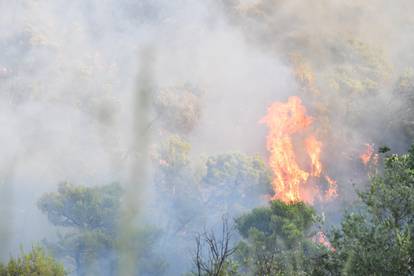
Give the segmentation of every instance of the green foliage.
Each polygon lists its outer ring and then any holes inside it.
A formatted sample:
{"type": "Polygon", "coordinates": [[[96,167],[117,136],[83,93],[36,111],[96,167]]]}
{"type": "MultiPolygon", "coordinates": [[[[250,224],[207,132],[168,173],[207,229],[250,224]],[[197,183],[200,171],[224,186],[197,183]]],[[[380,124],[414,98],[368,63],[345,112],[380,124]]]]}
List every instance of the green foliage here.
{"type": "Polygon", "coordinates": [[[251,213],[244,215],[237,219],[237,226],[240,233],[244,238],[248,238],[251,230],[254,229],[262,233],[266,236],[276,235],[279,236],[287,243],[288,247],[292,247],[296,243],[301,241],[306,235],[315,221],[315,214],[314,210],[302,202],[287,204],[278,200],[273,200],[271,204],[270,208],[260,208],[254,209],[251,213]]]}
{"type": "Polygon", "coordinates": [[[408,99],[413,100],[414,82],[414,69],[410,67],[403,72],[399,79],[397,83],[396,92],[400,94],[404,94],[408,99]]]}
{"type": "Polygon", "coordinates": [[[313,210],[302,203],[288,204],[277,201],[272,202],[270,208],[258,208],[247,214],[237,219],[237,227],[243,239],[238,246],[238,259],[243,271],[249,275],[413,275],[414,260],[414,145],[407,154],[384,156],[384,170],[371,178],[371,184],[366,191],[359,193],[360,203],[356,212],[346,214],[339,229],[333,231],[330,236],[332,245],[331,251],[312,241],[312,226],[315,222],[315,214],[313,210]]]}
{"type": "Polygon", "coordinates": [[[63,276],[68,274],[65,271],[63,266],[57,262],[51,257],[46,254],[42,248],[38,247],[33,247],[31,252],[27,253],[26,254],[22,252],[22,256],[15,259],[13,258],[5,265],[0,264],[0,276],[63,276]]]}
{"type": "Polygon", "coordinates": [[[370,186],[368,190],[360,193],[360,197],[363,205],[362,210],[358,213],[348,213],[343,220],[341,229],[334,232],[332,243],[337,250],[334,256],[338,266],[337,270],[346,275],[406,275],[414,273],[414,245],[413,241],[414,235],[413,225],[414,221],[414,146],[406,155],[392,155],[385,158],[384,169],[383,173],[372,177],[370,186]]]}
{"type": "MultiPolygon", "coordinates": [[[[58,241],[54,243],[46,242],[46,244],[55,255],[60,258],[69,258],[74,264],[78,275],[82,275],[86,273],[91,273],[97,265],[98,260],[106,258],[110,260],[113,248],[114,250],[116,229],[118,221],[118,213],[120,205],[120,199],[122,192],[121,187],[117,184],[113,184],[95,187],[76,186],[69,183],[60,184],[56,193],[49,193],[44,195],[39,199],[38,204],[39,209],[48,216],[49,221],[57,226],[62,226],[70,229],[62,234],[58,233],[58,241]]],[[[114,269],[115,263],[106,264],[110,270],[114,269]]]]}
{"type": "Polygon", "coordinates": [[[289,275],[312,274],[315,268],[314,261],[319,259],[327,250],[316,244],[310,239],[312,232],[312,227],[316,220],[315,213],[313,209],[300,202],[299,203],[287,204],[280,201],[272,201],[270,208],[258,208],[249,213],[242,216],[236,220],[238,230],[244,239],[238,246],[239,260],[249,275],[289,275]]]}
{"type": "Polygon", "coordinates": [[[160,169],[164,177],[169,179],[174,177],[178,175],[189,166],[189,154],[191,150],[191,145],[186,141],[179,137],[180,136],[173,135],[165,142],[160,145],[157,158],[160,164],[160,169]]]}
{"type": "Polygon", "coordinates": [[[398,126],[396,131],[402,132],[406,135],[410,143],[414,137],[414,122],[413,117],[414,111],[413,107],[414,101],[414,69],[410,67],[404,71],[398,80],[395,86],[394,91],[394,98],[397,99],[398,111],[393,116],[393,124],[398,126]]]}
{"type": "MultiPolygon", "coordinates": [[[[48,193],[41,197],[38,203],[39,209],[47,215],[50,221],[57,226],[67,227],[63,234],[59,233],[57,242],[44,242],[55,256],[68,260],[74,264],[77,275],[93,274],[98,275],[104,273],[111,275],[115,273],[118,255],[117,251],[119,247],[118,230],[118,222],[122,191],[120,184],[112,184],[94,187],[77,186],[67,183],[61,183],[56,193],[48,193]]],[[[162,262],[153,258],[152,247],[158,238],[155,229],[141,229],[132,235],[130,243],[131,247],[137,250],[139,256],[138,265],[141,272],[156,267],[159,275],[165,267],[162,262]]]]}
{"type": "MultiPolygon", "coordinates": [[[[208,158],[206,163],[207,171],[204,181],[209,184],[216,185],[220,185],[230,182],[254,182],[249,184],[253,186],[257,184],[269,184],[267,183],[271,177],[270,173],[266,168],[264,161],[258,156],[250,156],[239,153],[230,153],[228,154],[222,154],[208,158]]],[[[265,188],[269,188],[266,185],[265,188]]]]}
{"type": "Polygon", "coordinates": [[[96,187],[90,187],[78,186],[68,183],[63,183],[59,185],[58,192],[46,194],[39,199],[38,206],[41,211],[47,214],[48,218],[54,225],[61,226],[78,228],[84,230],[99,230],[103,232],[110,233],[114,232],[117,221],[119,205],[120,203],[121,189],[118,184],[114,184],[96,187]]]}
{"type": "Polygon", "coordinates": [[[356,39],[350,39],[346,41],[338,41],[339,43],[336,54],[338,61],[337,66],[335,66],[331,81],[332,86],[340,92],[353,93],[357,93],[357,94],[376,91],[390,78],[391,72],[390,66],[385,59],[381,50],[356,39]]]}
{"type": "Polygon", "coordinates": [[[237,221],[238,230],[243,237],[248,237],[250,230],[254,228],[263,233],[267,235],[271,235],[272,231],[271,226],[271,222],[272,210],[269,208],[257,208],[252,210],[249,214],[241,216],[237,221]]]}
{"type": "Polygon", "coordinates": [[[195,127],[201,115],[200,93],[195,88],[187,86],[176,87],[160,90],[156,97],[154,105],[159,117],[162,121],[164,127],[171,131],[183,133],[188,133],[195,127]]]}
{"type": "Polygon", "coordinates": [[[224,213],[233,214],[239,214],[260,203],[262,195],[271,194],[271,174],[264,161],[258,156],[250,156],[239,153],[228,153],[209,157],[205,162],[205,169],[200,173],[190,166],[189,157],[191,146],[188,142],[178,136],[172,136],[166,141],[160,145],[156,159],[159,164],[155,177],[155,183],[164,198],[170,199],[172,206],[168,210],[168,217],[177,218],[180,224],[185,224],[196,217],[203,217],[202,211],[207,211],[209,217],[221,217],[224,213]]]}
{"type": "Polygon", "coordinates": [[[159,201],[166,205],[166,216],[174,226],[174,228],[182,229],[196,218],[201,217],[201,205],[200,193],[198,189],[198,180],[191,166],[189,156],[191,150],[191,146],[187,141],[176,135],[173,135],[159,146],[156,160],[159,164],[158,169],[156,170],[154,178],[158,193],[161,197],[159,201]]]}
{"type": "Polygon", "coordinates": [[[222,154],[208,158],[206,162],[206,172],[203,178],[203,186],[208,194],[213,203],[215,202],[221,206],[227,205],[226,213],[235,209],[239,204],[248,207],[255,207],[260,201],[260,196],[267,195],[272,193],[271,184],[271,174],[264,162],[259,156],[250,156],[238,153],[229,153],[227,154],[222,154]]]}

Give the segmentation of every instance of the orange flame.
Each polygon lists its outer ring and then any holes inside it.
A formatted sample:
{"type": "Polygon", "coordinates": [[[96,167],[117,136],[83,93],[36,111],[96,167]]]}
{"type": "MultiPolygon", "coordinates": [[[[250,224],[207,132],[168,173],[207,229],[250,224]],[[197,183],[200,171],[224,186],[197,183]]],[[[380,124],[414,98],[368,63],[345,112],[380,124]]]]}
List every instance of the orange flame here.
{"type": "MultiPolygon", "coordinates": [[[[306,108],[302,105],[300,97],[289,97],[287,103],[274,102],[268,109],[268,114],[259,122],[266,124],[269,129],[269,133],[267,137],[267,148],[270,153],[269,161],[269,165],[274,173],[275,177],[272,183],[276,195],[271,199],[279,199],[285,202],[291,202],[304,201],[311,204],[321,194],[318,186],[312,185],[311,177],[320,177],[323,169],[320,159],[322,148],[322,143],[318,140],[314,134],[310,134],[303,142],[302,147],[304,146],[306,153],[310,160],[309,171],[302,169],[297,160],[294,143],[293,136],[305,132],[312,123],[312,117],[306,115],[306,108]]],[[[334,189],[335,185],[331,185],[330,188],[334,189]]]]}
{"type": "Polygon", "coordinates": [[[337,251],[335,249],[327,238],[325,233],[321,231],[320,231],[316,233],[316,235],[311,239],[315,242],[320,244],[324,246],[331,251],[333,252],[337,251]]]}
{"type": "Polygon", "coordinates": [[[366,148],[365,152],[360,155],[360,158],[362,162],[365,166],[367,166],[372,157],[374,152],[373,145],[371,144],[366,144],[366,148]]]}
{"type": "Polygon", "coordinates": [[[305,141],[305,144],[306,150],[310,158],[312,167],[311,170],[311,175],[314,176],[318,177],[321,175],[322,169],[322,165],[320,161],[320,159],[322,144],[320,141],[318,141],[314,135],[310,135],[305,141]]]}
{"type": "Polygon", "coordinates": [[[378,165],[379,158],[379,154],[375,153],[374,152],[374,144],[365,144],[366,148],[366,149],[360,156],[360,158],[362,162],[366,167],[370,167],[372,166],[374,167],[378,165]]]}
{"type": "Polygon", "coordinates": [[[335,180],[330,177],[326,175],[325,178],[329,185],[329,187],[325,194],[326,199],[331,199],[337,196],[337,184],[336,180],[335,180]]]}

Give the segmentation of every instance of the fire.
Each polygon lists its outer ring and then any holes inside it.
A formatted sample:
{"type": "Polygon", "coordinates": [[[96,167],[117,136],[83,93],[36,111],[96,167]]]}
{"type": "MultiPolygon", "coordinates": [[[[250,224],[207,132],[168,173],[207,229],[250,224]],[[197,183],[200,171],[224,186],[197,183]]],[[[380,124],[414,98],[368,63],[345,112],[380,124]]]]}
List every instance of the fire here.
{"type": "MultiPolygon", "coordinates": [[[[322,174],[323,168],[320,158],[322,150],[322,142],[318,140],[314,134],[310,134],[300,141],[308,131],[314,119],[306,114],[306,109],[302,104],[300,97],[290,97],[287,103],[274,102],[268,109],[268,113],[260,122],[266,124],[269,129],[269,133],[267,137],[267,148],[270,153],[269,161],[269,165],[274,173],[275,177],[272,183],[275,194],[274,199],[279,199],[285,202],[293,202],[302,201],[311,203],[322,194],[319,188],[315,183],[315,178],[319,178],[322,174]],[[308,169],[302,168],[297,158],[297,154],[295,149],[304,148],[309,161],[308,169]],[[301,144],[297,145],[298,141],[298,137],[301,144]]],[[[331,195],[336,194],[336,182],[329,178],[332,182],[327,181],[330,185],[328,192],[331,195]]]]}
{"type": "Polygon", "coordinates": [[[305,140],[305,144],[306,150],[310,158],[312,167],[311,170],[311,175],[314,176],[318,177],[321,175],[322,169],[322,165],[320,161],[321,150],[322,144],[320,141],[318,141],[314,135],[311,135],[305,140]]]}
{"type": "Polygon", "coordinates": [[[370,162],[371,160],[375,165],[378,161],[378,154],[374,154],[374,148],[373,144],[366,144],[366,148],[365,152],[360,155],[360,158],[362,162],[366,167],[370,162]]]}
{"type": "Polygon", "coordinates": [[[366,149],[364,153],[362,154],[361,154],[360,158],[364,165],[366,166],[370,160],[373,154],[374,150],[373,151],[373,146],[370,144],[366,144],[366,149]]]}
{"type": "Polygon", "coordinates": [[[334,247],[332,245],[327,238],[325,233],[321,231],[317,232],[315,236],[314,236],[312,240],[316,243],[318,243],[324,246],[328,249],[334,252],[336,251],[334,247]]]}
{"type": "Polygon", "coordinates": [[[328,189],[325,193],[326,200],[327,199],[331,199],[337,196],[337,184],[336,180],[335,180],[328,176],[325,176],[325,178],[329,185],[328,189]]]}

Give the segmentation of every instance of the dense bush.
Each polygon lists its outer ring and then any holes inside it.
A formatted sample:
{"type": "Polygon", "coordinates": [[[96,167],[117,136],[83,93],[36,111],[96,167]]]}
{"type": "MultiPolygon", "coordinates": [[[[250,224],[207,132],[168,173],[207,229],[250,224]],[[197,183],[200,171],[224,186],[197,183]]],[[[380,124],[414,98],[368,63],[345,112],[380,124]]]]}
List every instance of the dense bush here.
{"type": "Polygon", "coordinates": [[[33,247],[31,252],[27,253],[22,253],[22,255],[17,258],[12,258],[8,263],[4,265],[0,264],[0,275],[3,276],[62,276],[67,275],[62,264],[58,263],[55,259],[46,254],[42,248],[38,247],[33,247]]]}

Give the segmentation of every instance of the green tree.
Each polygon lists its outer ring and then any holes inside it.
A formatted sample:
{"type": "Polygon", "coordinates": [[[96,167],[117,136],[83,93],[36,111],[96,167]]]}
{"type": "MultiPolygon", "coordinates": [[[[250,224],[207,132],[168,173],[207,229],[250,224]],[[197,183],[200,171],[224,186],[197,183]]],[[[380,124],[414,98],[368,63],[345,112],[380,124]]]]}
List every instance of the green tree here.
{"type": "Polygon", "coordinates": [[[57,193],[49,193],[42,196],[38,202],[38,206],[41,211],[47,214],[48,218],[54,225],[68,227],[76,228],[84,230],[100,230],[106,233],[113,233],[117,224],[118,212],[119,211],[120,197],[122,193],[121,187],[117,184],[113,184],[102,186],[94,187],[76,186],[66,182],[59,185],[57,193]]]}
{"type": "Polygon", "coordinates": [[[200,97],[202,93],[197,89],[188,85],[180,86],[161,89],[156,95],[154,105],[156,111],[161,121],[162,126],[171,131],[185,134],[194,129],[201,116],[201,108],[200,97]]]}
{"type": "Polygon", "coordinates": [[[392,116],[391,127],[392,125],[394,131],[398,133],[402,133],[407,137],[405,137],[409,142],[413,141],[414,135],[414,122],[413,118],[414,112],[413,105],[414,107],[414,70],[411,66],[402,73],[395,85],[393,93],[393,104],[397,106],[395,108],[396,112],[392,116]]]}
{"type": "Polygon", "coordinates": [[[341,229],[334,231],[332,242],[337,251],[332,255],[337,266],[336,271],[346,275],[411,275],[414,271],[414,164],[414,147],[412,147],[407,154],[399,155],[390,155],[385,157],[383,171],[372,177],[370,185],[367,190],[359,194],[361,201],[360,212],[349,212],[343,220],[341,229]]]}
{"type": "Polygon", "coordinates": [[[158,194],[161,198],[157,201],[163,204],[168,222],[174,233],[183,230],[189,226],[202,216],[200,212],[202,210],[200,193],[198,185],[199,179],[190,163],[190,157],[191,145],[184,139],[176,135],[172,135],[158,147],[156,161],[158,164],[154,179],[158,194]]]}
{"type": "Polygon", "coordinates": [[[345,40],[339,39],[336,42],[336,51],[337,62],[334,64],[331,81],[331,85],[337,92],[349,94],[358,94],[372,92],[378,92],[380,88],[385,86],[386,81],[388,81],[391,75],[391,67],[386,59],[382,50],[357,39],[351,39],[353,38],[345,40]]]}
{"type": "Polygon", "coordinates": [[[191,174],[189,170],[190,161],[189,156],[191,149],[191,145],[187,141],[176,135],[172,135],[164,142],[159,146],[156,159],[159,164],[156,174],[156,183],[162,192],[167,192],[171,194],[175,194],[177,190],[183,189],[184,184],[188,183],[188,179],[191,174]]]}
{"type": "Polygon", "coordinates": [[[280,201],[272,201],[270,207],[256,208],[249,213],[239,217],[236,221],[237,228],[243,239],[238,246],[238,250],[239,260],[242,265],[244,271],[249,275],[309,275],[316,274],[316,260],[319,260],[329,250],[314,242],[311,238],[315,235],[313,226],[316,221],[315,211],[310,207],[301,202],[289,204],[284,203],[280,201]]]}
{"type": "Polygon", "coordinates": [[[62,264],[59,263],[54,259],[50,256],[48,256],[42,248],[38,247],[33,247],[30,253],[22,253],[21,257],[16,258],[12,258],[8,263],[4,265],[0,264],[0,276],[62,276],[67,275],[62,264]]]}
{"type": "MultiPolygon", "coordinates": [[[[104,259],[113,260],[112,251],[115,245],[114,238],[118,221],[118,214],[120,203],[121,189],[118,184],[113,184],[96,187],[90,187],[78,186],[68,183],[63,183],[59,185],[57,193],[49,193],[42,196],[38,202],[39,209],[48,216],[49,221],[56,226],[66,227],[68,231],[58,235],[58,241],[54,243],[46,242],[48,246],[57,257],[62,258],[69,258],[73,263],[78,275],[83,275],[93,268],[97,261],[104,259]]],[[[114,263],[102,262],[106,265],[108,270],[114,269],[114,263]]]]}
{"type": "MultiPolygon", "coordinates": [[[[61,183],[57,192],[49,193],[42,196],[38,202],[39,209],[48,216],[49,221],[56,226],[66,227],[62,234],[58,232],[58,239],[55,243],[46,241],[46,245],[57,257],[66,259],[73,263],[77,275],[94,274],[107,274],[111,275],[115,273],[118,259],[117,249],[119,248],[118,227],[122,190],[119,184],[112,184],[94,187],[76,186],[69,183],[61,183]]],[[[165,267],[154,258],[151,250],[158,237],[157,230],[146,228],[133,233],[130,245],[137,250],[139,257],[138,263],[143,265],[138,267],[146,270],[152,264],[158,268],[165,267]]]]}
{"type": "Polygon", "coordinates": [[[220,216],[225,213],[240,215],[240,213],[244,212],[259,205],[263,200],[264,195],[272,194],[271,181],[271,173],[263,160],[258,156],[251,156],[239,153],[227,153],[209,157],[206,162],[206,171],[202,181],[202,192],[209,205],[214,207],[221,212],[220,216]]]}
{"type": "Polygon", "coordinates": [[[155,176],[155,184],[165,200],[173,205],[166,209],[170,214],[169,218],[177,218],[180,222],[178,226],[186,224],[190,220],[195,221],[195,217],[203,217],[202,211],[208,212],[208,217],[214,217],[218,219],[224,214],[240,214],[263,203],[263,197],[272,193],[271,182],[271,173],[263,160],[258,156],[251,156],[239,153],[226,153],[208,157],[200,166],[194,166],[190,162],[191,145],[185,140],[175,135],[160,145],[156,159],[159,164],[155,176]]]}

